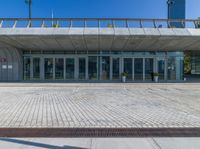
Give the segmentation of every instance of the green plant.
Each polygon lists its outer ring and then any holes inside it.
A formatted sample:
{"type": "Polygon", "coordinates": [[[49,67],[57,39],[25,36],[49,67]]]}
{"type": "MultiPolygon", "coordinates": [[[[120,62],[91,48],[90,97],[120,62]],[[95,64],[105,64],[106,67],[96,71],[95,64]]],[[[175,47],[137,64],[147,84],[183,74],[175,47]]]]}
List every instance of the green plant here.
{"type": "Polygon", "coordinates": [[[196,25],[196,28],[200,28],[200,23],[199,21],[196,25]]]}
{"type": "Polygon", "coordinates": [[[127,77],[128,75],[128,73],[127,72],[123,72],[122,74],[121,72],[121,75],[127,77]]]}
{"type": "Polygon", "coordinates": [[[184,52],[184,73],[187,74],[191,74],[191,68],[192,70],[191,65],[191,52],[187,51],[188,52],[184,52]]]}
{"type": "Polygon", "coordinates": [[[159,73],[155,72],[154,71],[153,76],[159,76],[159,73]]]}
{"type": "Polygon", "coordinates": [[[53,24],[53,28],[59,28],[61,26],[58,24],[53,24]]]}
{"type": "Polygon", "coordinates": [[[109,28],[113,28],[113,25],[109,22],[107,26],[109,28]]]}

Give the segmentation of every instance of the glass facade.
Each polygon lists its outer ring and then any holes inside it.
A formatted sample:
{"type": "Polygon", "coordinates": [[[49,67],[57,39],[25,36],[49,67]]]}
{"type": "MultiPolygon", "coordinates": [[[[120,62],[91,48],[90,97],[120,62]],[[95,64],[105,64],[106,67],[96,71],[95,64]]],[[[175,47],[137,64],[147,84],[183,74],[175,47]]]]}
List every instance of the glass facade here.
{"type": "Polygon", "coordinates": [[[33,58],[33,79],[40,79],[40,58],[33,58]]]}
{"type": "Polygon", "coordinates": [[[30,57],[24,57],[23,64],[24,64],[23,69],[24,67],[24,74],[23,72],[24,78],[24,80],[30,80],[31,76],[30,77],[31,74],[30,69],[31,71],[30,65],[31,67],[31,61],[30,57]]]}
{"type": "Polygon", "coordinates": [[[191,73],[194,74],[200,74],[200,52],[196,51],[194,52],[192,52],[190,53],[191,57],[191,73]]]}
{"type": "Polygon", "coordinates": [[[121,73],[126,72],[128,81],[152,81],[154,72],[159,72],[159,80],[183,80],[183,52],[148,52],[126,51],[117,51],[119,52],[111,51],[100,51],[92,52],[86,51],[79,54],[66,53],[52,54],[24,54],[24,80],[33,80],[37,79],[42,80],[121,80],[121,73]]]}
{"type": "Polygon", "coordinates": [[[65,66],[66,72],[65,71],[66,77],[64,77],[68,80],[72,80],[75,79],[75,59],[73,58],[68,58],[64,59],[66,60],[65,66]]]}

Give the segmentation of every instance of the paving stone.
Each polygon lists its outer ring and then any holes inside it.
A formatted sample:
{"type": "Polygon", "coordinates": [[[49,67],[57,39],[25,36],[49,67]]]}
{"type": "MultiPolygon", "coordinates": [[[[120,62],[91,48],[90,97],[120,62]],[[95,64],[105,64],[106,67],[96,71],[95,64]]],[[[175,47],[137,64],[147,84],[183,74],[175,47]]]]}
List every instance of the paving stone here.
{"type": "Polygon", "coordinates": [[[54,128],[59,127],[64,128],[68,127],[72,128],[77,127],[83,128],[86,127],[98,128],[96,127],[115,128],[136,128],[189,127],[200,127],[200,84],[185,84],[181,83],[159,84],[153,84],[139,83],[135,84],[105,83],[84,83],[80,84],[76,83],[67,84],[61,83],[7,83],[9,84],[0,83],[0,127],[32,128],[37,127],[50,127],[54,128]]]}

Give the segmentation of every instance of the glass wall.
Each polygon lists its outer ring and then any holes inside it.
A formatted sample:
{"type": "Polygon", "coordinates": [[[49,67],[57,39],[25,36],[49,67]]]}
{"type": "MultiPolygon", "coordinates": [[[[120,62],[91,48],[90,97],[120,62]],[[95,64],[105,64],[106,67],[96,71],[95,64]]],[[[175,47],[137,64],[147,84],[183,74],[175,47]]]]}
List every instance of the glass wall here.
{"type": "Polygon", "coordinates": [[[110,57],[108,56],[102,56],[102,72],[101,79],[104,80],[109,80],[110,76],[110,57]]]}
{"type": "Polygon", "coordinates": [[[53,80],[53,58],[45,58],[44,61],[44,69],[45,79],[49,80],[53,80]]]}
{"type": "Polygon", "coordinates": [[[183,74],[184,72],[183,67],[184,69],[183,63],[184,57],[183,52],[168,52],[168,57],[167,59],[168,63],[167,61],[168,65],[168,71],[167,76],[168,74],[168,80],[183,80],[183,74]]]}
{"type": "Polygon", "coordinates": [[[98,79],[97,66],[98,66],[97,61],[97,56],[89,56],[88,59],[88,75],[90,80],[97,80],[98,79]]]}
{"type": "Polygon", "coordinates": [[[132,80],[132,74],[133,70],[132,72],[133,66],[133,59],[131,58],[124,58],[124,73],[125,71],[128,75],[127,78],[128,80],[132,80]]]}
{"type": "Polygon", "coordinates": [[[135,58],[134,61],[134,70],[135,68],[134,73],[134,79],[137,80],[143,80],[143,58],[135,58]]]}
{"type": "Polygon", "coordinates": [[[30,57],[24,57],[24,80],[30,80],[30,71],[31,67],[30,69],[31,63],[30,57]]]}
{"type": "Polygon", "coordinates": [[[33,79],[40,79],[40,58],[33,58],[33,79]]]}
{"type": "Polygon", "coordinates": [[[79,79],[81,80],[85,80],[86,78],[86,59],[84,58],[79,58],[79,79]]]}
{"type": "Polygon", "coordinates": [[[158,64],[158,68],[159,78],[160,80],[164,80],[165,78],[165,59],[164,58],[162,59],[158,59],[157,64],[158,64]]]}
{"type": "Polygon", "coordinates": [[[112,58],[112,79],[115,80],[119,80],[120,78],[120,67],[119,66],[120,62],[120,58],[112,58]]]}
{"type": "Polygon", "coordinates": [[[103,51],[101,52],[82,52],[79,54],[75,54],[76,52],[64,54],[63,55],[59,54],[25,54],[23,63],[24,69],[24,80],[38,79],[55,80],[71,80],[75,79],[80,80],[87,80],[85,79],[94,80],[120,80],[122,72],[128,72],[127,80],[130,81],[138,80],[140,81],[145,80],[152,81],[152,72],[159,72],[159,80],[183,80],[183,52],[135,52],[131,51],[121,52],[115,52],[103,51]]]}
{"type": "Polygon", "coordinates": [[[153,80],[153,71],[154,73],[153,67],[154,63],[153,65],[153,58],[146,58],[145,61],[145,80],[153,80]]]}
{"type": "Polygon", "coordinates": [[[75,69],[75,62],[74,58],[66,58],[66,79],[74,79],[75,69]]]}
{"type": "Polygon", "coordinates": [[[56,58],[55,61],[55,79],[64,79],[64,59],[62,58],[56,58]]]}

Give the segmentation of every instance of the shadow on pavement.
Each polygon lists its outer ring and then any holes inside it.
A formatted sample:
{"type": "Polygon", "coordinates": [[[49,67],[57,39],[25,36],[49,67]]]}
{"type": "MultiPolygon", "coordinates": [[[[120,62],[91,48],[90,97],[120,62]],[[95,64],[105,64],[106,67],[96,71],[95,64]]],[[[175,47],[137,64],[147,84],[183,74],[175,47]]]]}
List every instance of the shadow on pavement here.
{"type": "Polygon", "coordinates": [[[87,149],[85,148],[76,147],[70,146],[60,146],[52,145],[41,143],[34,142],[21,140],[10,138],[0,138],[0,141],[7,141],[5,142],[15,143],[23,145],[28,145],[30,146],[43,148],[48,149],[87,149]]]}

